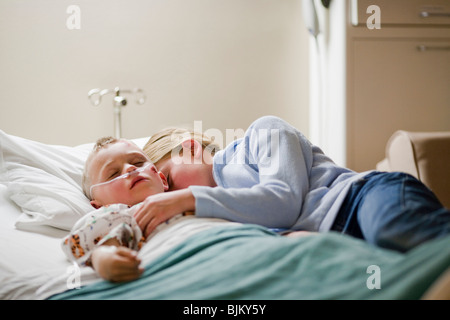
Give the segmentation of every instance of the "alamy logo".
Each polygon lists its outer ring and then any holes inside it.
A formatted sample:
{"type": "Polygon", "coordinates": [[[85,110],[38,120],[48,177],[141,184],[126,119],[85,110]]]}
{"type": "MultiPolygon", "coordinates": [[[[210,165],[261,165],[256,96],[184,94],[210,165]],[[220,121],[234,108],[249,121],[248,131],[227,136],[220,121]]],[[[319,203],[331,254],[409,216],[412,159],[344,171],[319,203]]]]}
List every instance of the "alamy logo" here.
{"type": "Polygon", "coordinates": [[[375,5],[371,5],[367,8],[366,12],[367,14],[371,14],[367,20],[367,28],[371,30],[376,29],[381,29],[381,10],[379,6],[375,5]]]}
{"type": "MultiPolygon", "coordinates": [[[[280,134],[279,129],[267,129],[263,128],[250,130],[246,136],[244,129],[227,129],[225,136],[220,129],[209,129],[203,132],[202,121],[194,121],[194,132],[203,133],[214,141],[218,145],[220,149],[233,143],[241,136],[244,136],[240,143],[241,152],[236,153],[232,152],[227,152],[221,157],[214,160],[215,164],[244,165],[258,165],[260,175],[272,175],[278,172],[280,164],[280,134]],[[258,143],[251,146],[250,138],[251,135],[252,143],[258,143]]],[[[186,133],[182,135],[172,135],[170,138],[172,142],[178,142],[179,146],[171,150],[171,158],[174,164],[198,164],[202,163],[211,164],[212,158],[205,156],[205,152],[211,152],[206,148],[202,151],[202,155],[198,157],[192,158],[190,153],[180,153],[183,149],[182,142],[192,139],[190,133],[186,133]]]]}
{"type": "Polygon", "coordinates": [[[70,30],[77,30],[81,29],[81,10],[79,6],[77,5],[71,5],[67,7],[66,12],[66,13],[71,15],[66,19],[66,27],[70,30]]]}
{"type": "Polygon", "coordinates": [[[367,278],[366,283],[367,288],[371,290],[376,289],[381,289],[381,270],[379,266],[377,265],[371,265],[367,267],[366,272],[368,274],[372,274],[367,278]]]}
{"type": "Polygon", "coordinates": [[[67,282],[66,280],[66,285],[68,289],[79,289],[81,286],[81,271],[79,266],[74,262],[72,266],[67,267],[66,271],[68,275],[67,282]]]}

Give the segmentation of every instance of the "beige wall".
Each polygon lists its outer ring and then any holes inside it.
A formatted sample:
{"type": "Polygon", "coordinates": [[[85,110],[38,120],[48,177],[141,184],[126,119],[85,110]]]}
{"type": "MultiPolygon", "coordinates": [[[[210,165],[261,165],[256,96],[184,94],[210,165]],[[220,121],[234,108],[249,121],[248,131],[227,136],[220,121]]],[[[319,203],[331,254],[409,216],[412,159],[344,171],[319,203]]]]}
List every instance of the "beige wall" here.
{"type": "Polygon", "coordinates": [[[140,107],[130,100],[122,115],[123,136],[130,138],[143,137],[169,125],[193,125],[194,120],[201,120],[203,129],[216,128],[221,130],[246,127],[259,116],[271,114],[284,118],[308,135],[308,91],[308,37],[302,20],[300,0],[87,0],[83,1],[43,0],[1,0],[0,5],[0,129],[8,133],[47,143],[74,145],[92,141],[100,136],[113,134],[112,96],[106,96],[99,107],[93,107],[86,97],[91,88],[144,88],[148,101],[140,107]],[[72,4],[80,6],[80,29],[68,30],[66,22],[71,15],[65,11],[72,4]]]}

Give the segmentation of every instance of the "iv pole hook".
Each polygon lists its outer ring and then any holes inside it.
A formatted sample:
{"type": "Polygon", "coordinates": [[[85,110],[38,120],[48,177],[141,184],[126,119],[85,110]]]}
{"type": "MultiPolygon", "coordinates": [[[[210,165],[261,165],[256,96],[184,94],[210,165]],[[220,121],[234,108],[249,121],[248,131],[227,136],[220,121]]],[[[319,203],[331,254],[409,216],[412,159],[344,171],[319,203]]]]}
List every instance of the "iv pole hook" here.
{"type": "Polygon", "coordinates": [[[102,96],[110,93],[114,93],[113,105],[114,119],[114,134],[116,138],[122,138],[121,115],[122,107],[125,107],[127,104],[127,99],[121,95],[121,92],[130,93],[134,94],[138,97],[135,101],[139,104],[143,104],[145,101],[145,95],[142,89],[138,88],[131,90],[122,90],[121,91],[119,87],[115,87],[113,90],[109,89],[105,89],[101,90],[97,88],[95,89],[91,89],[88,93],[88,97],[91,102],[94,106],[98,106],[101,102],[102,96]]]}

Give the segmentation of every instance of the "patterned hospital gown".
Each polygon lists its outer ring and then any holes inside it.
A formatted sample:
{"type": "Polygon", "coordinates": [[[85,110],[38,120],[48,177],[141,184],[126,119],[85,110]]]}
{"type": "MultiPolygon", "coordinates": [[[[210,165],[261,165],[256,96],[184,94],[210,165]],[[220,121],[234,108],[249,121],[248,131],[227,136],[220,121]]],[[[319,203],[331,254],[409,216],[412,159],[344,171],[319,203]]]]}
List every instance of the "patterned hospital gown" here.
{"type": "Polygon", "coordinates": [[[69,234],[62,240],[62,248],[64,252],[69,259],[83,266],[90,265],[90,256],[94,249],[102,244],[109,239],[114,238],[118,240],[121,245],[134,250],[139,250],[144,242],[144,238],[142,232],[133,216],[141,204],[130,207],[124,204],[114,204],[108,206],[102,207],[87,214],[76,223],[69,234]]]}

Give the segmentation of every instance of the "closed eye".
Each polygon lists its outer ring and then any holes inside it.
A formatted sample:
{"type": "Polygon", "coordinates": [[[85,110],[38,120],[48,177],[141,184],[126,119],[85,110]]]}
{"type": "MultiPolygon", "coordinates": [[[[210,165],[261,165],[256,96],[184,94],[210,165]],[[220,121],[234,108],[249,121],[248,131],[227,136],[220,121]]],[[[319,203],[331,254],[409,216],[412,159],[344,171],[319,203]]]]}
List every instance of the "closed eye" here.
{"type": "Polygon", "coordinates": [[[119,173],[117,170],[116,172],[112,173],[108,178],[108,180],[110,180],[116,177],[119,173]]]}

